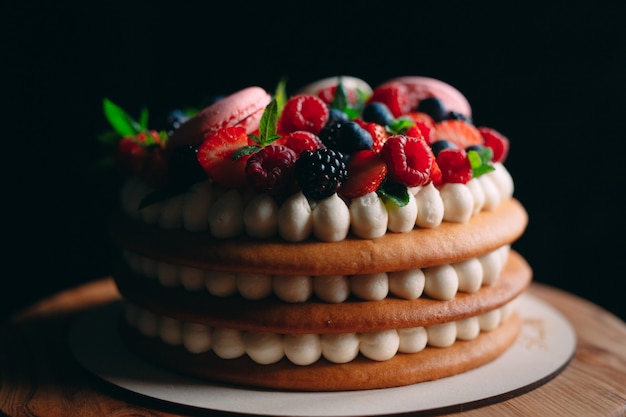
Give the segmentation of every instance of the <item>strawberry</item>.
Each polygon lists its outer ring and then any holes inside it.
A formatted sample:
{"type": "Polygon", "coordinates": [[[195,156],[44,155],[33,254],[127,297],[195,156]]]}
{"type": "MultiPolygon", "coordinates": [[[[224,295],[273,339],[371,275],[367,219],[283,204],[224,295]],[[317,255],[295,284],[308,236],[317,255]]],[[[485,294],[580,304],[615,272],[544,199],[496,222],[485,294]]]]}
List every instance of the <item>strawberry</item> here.
{"type": "Polygon", "coordinates": [[[249,155],[245,155],[235,160],[232,159],[234,152],[248,144],[248,136],[245,129],[240,126],[235,126],[220,129],[206,137],[200,145],[198,149],[197,156],[198,161],[210,178],[219,185],[230,188],[238,188],[246,185],[245,168],[249,155]]]}
{"type": "Polygon", "coordinates": [[[418,129],[421,133],[424,139],[430,144],[434,141],[435,127],[435,123],[432,118],[432,117],[425,113],[421,112],[409,112],[403,117],[407,117],[412,120],[415,124],[414,128],[409,129],[406,133],[408,135],[413,135],[413,129],[418,129]]]}
{"type": "Polygon", "coordinates": [[[387,173],[387,167],[380,154],[371,150],[360,150],[352,154],[347,165],[348,177],[346,181],[340,186],[339,193],[346,198],[355,198],[376,191],[384,179],[387,173]]]}
{"type": "Polygon", "coordinates": [[[277,130],[279,135],[284,135],[299,130],[308,131],[317,135],[329,120],[329,110],[328,106],[323,100],[316,96],[308,95],[297,95],[289,99],[285,104],[283,108],[277,124],[277,130]]]}
{"type": "Polygon", "coordinates": [[[494,129],[486,127],[477,127],[478,130],[483,140],[483,144],[488,147],[492,149],[493,155],[492,162],[504,162],[508,156],[509,146],[509,139],[494,129]]]}
{"type": "Polygon", "coordinates": [[[436,159],[437,164],[441,171],[443,183],[460,183],[465,184],[472,178],[473,173],[471,164],[464,149],[456,148],[448,148],[439,152],[436,159]]]}
{"type": "Polygon", "coordinates": [[[408,98],[408,88],[403,84],[397,83],[393,83],[377,87],[373,92],[372,96],[368,99],[368,103],[375,102],[380,102],[385,104],[396,118],[410,111],[410,104],[408,98]]]}
{"type": "Polygon", "coordinates": [[[306,150],[311,151],[325,147],[320,138],[316,135],[310,132],[304,131],[294,131],[278,140],[283,140],[283,144],[294,151],[298,156],[302,152],[306,150]]]}
{"type": "Polygon", "coordinates": [[[438,164],[436,158],[433,158],[432,164],[431,167],[430,179],[433,184],[433,185],[437,186],[442,184],[443,182],[443,175],[441,169],[438,164]]]}
{"type": "Polygon", "coordinates": [[[463,149],[473,145],[479,145],[483,144],[483,140],[477,128],[463,120],[444,120],[435,124],[434,141],[442,139],[445,139],[463,149]]]}
{"type": "Polygon", "coordinates": [[[372,122],[367,122],[357,118],[356,122],[364,129],[369,132],[373,140],[373,144],[371,148],[374,152],[379,153],[382,149],[383,146],[389,135],[385,127],[379,124],[372,122]]]}
{"type": "Polygon", "coordinates": [[[409,136],[399,135],[395,135],[388,138],[382,149],[381,154],[388,168],[389,178],[408,187],[413,187],[429,183],[433,161],[434,156],[431,149],[424,139],[409,136]]]}

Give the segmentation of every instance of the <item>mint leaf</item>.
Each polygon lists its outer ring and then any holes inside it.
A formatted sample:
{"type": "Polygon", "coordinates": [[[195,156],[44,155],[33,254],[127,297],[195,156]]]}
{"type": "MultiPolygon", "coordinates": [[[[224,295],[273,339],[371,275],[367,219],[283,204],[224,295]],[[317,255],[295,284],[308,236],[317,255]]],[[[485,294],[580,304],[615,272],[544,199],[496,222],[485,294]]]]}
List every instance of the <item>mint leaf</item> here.
{"type": "Polygon", "coordinates": [[[393,134],[403,134],[407,132],[411,127],[415,126],[415,122],[413,122],[410,118],[404,117],[399,117],[401,118],[394,119],[391,125],[386,128],[386,130],[393,134]]]}
{"type": "Polygon", "coordinates": [[[400,207],[406,206],[409,201],[409,196],[407,187],[399,183],[393,182],[385,179],[377,191],[378,195],[382,197],[387,199],[395,204],[400,207]]]}
{"type": "Polygon", "coordinates": [[[488,147],[485,147],[478,150],[471,150],[467,152],[468,159],[472,167],[473,177],[477,177],[479,176],[495,170],[495,168],[489,163],[493,157],[493,153],[492,149],[488,147]]]}
{"type": "Polygon", "coordinates": [[[277,133],[278,109],[278,102],[274,97],[269,104],[265,108],[260,121],[259,131],[260,135],[259,139],[260,145],[266,145],[274,141],[280,137],[277,133]]]}
{"type": "Polygon", "coordinates": [[[286,77],[282,77],[279,82],[276,88],[274,96],[277,106],[277,112],[279,117],[282,112],[282,110],[287,100],[286,85],[286,81],[287,81],[286,77]]]}
{"type": "Polygon", "coordinates": [[[139,119],[139,125],[141,130],[144,131],[148,129],[148,123],[149,113],[147,108],[142,108],[139,119]]]}
{"type": "Polygon", "coordinates": [[[338,82],[332,102],[331,101],[330,107],[344,111],[349,108],[347,96],[347,92],[344,86],[340,77],[338,80],[338,82]]]}
{"type": "Polygon", "coordinates": [[[233,161],[247,155],[250,155],[262,149],[262,146],[256,145],[247,145],[249,146],[244,146],[236,150],[233,154],[231,158],[233,161]]]}
{"type": "Polygon", "coordinates": [[[143,130],[140,125],[120,107],[105,97],[103,100],[103,108],[105,116],[115,131],[122,137],[134,136],[143,130]]]}

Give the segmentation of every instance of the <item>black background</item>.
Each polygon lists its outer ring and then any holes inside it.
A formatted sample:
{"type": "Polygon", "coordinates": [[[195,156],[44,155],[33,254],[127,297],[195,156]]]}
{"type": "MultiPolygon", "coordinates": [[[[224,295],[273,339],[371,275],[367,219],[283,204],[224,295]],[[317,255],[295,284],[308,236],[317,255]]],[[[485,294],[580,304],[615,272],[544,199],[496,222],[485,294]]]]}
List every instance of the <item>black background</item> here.
{"type": "Polygon", "coordinates": [[[526,206],[531,220],[525,234],[514,246],[534,266],[535,280],[565,289],[604,307],[624,319],[624,237],[626,222],[623,208],[626,75],[626,43],[623,5],[577,2],[517,6],[480,2],[263,2],[228,2],[219,8],[172,1],[156,7],[148,2],[127,2],[123,7],[101,2],[75,4],[59,1],[49,4],[6,1],[1,12],[3,85],[2,186],[4,265],[0,287],[0,313],[7,314],[49,293],[109,274],[114,251],[106,238],[105,224],[118,180],[112,173],[92,168],[105,152],[95,138],[108,127],[100,105],[106,96],[136,116],[144,105],[149,108],[153,124],[159,124],[168,109],[199,104],[207,97],[258,84],[271,92],[282,75],[287,77],[289,90],[323,77],[344,74],[363,78],[373,86],[398,75],[422,75],[442,79],[460,89],[472,103],[476,123],[497,128],[512,140],[507,166],[516,181],[516,197],[526,206]]]}

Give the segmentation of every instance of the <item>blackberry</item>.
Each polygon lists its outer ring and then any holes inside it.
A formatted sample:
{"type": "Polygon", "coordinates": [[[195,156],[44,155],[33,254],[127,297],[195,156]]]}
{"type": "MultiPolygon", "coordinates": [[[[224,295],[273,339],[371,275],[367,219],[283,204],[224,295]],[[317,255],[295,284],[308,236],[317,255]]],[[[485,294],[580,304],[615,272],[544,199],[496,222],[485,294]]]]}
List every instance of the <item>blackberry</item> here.
{"type": "Polygon", "coordinates": [[[321,130],[318,134],[318,136],[324,145],[328,148],[337,149],[337,131],[345,121],[338,119],[331,119],[321,130]]]}
{"type": "Polygon", "coordinates": [[[296,162],[295,169],[295,176],[301,188],[304,195],[308,198],[315,200],[322,200],[329,197],[337,191],[340,186],[347,178],[347,170],[342,153],[328,148],[324,148],[313,151],[305,151],[301,153],[299,158],[296,162]]]}
{"type": "Polygon", "coordinates": [[[319,136],[326,147],[333,149],[342,153],[345,161],[345,157],[359,150],[370,149],[373,145],[373,139],[370,133],[364,129],[357,123],[353,121],[336,121],[335,123],[326,125],[324,129],[320,132],[319,136]]]}

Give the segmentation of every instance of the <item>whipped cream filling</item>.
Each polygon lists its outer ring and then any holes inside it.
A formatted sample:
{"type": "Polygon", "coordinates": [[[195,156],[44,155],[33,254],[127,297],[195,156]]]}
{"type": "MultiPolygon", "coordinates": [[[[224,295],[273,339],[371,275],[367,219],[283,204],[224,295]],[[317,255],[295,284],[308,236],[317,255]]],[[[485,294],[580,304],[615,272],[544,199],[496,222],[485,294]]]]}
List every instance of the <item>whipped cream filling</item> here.
{"type": "Polygon", "coordinates": [[[208,231],[217,238],[229,238],[246,234],[254,238],[262,239],[278,236],[287,241],[298,242],[313,237],[323,241],[342,241],[351,231],[355,236],[365,239],[377,238],[388,232],[405,233],[416,227],[435,228],[443,221],[464,223],[482,210],[493,210],[503,201],[513,196],[514,187],[512,178],[502,163],[494,163],[495,170],[472,179],[466,184],[446,184],[438,188],[431,184],[410,189],[409,203],[402,207],[381,199],[375,192],[347,201],[334,194],[323,201],[310,201],[300,192],[293,195],[280,205],[270,197],[247,191],[221,189],[207,181],[197,183],[183,194],[139,209],[141,201],[154,190],[137,178],[130,178],[123,185],[120,195],[122,209],[133,218],[168,229],[182,228],[192,232],[208,231]]]}
{"type": "Polygon", "coordinates": [[[458,292],[473,293],[479,290],[481,286],[493,284],[499,277],[509,255],[510,246],[506,245],[484,255],[466,260],[427,268],[346,276],[342,275],[322,276],[291,276],[211,271],[159,261],[128,251],[124,252],[125,259],[132,270],[145,277],[157,280],[164,287],[181,286],[190,291],[207,291],[213,296],[226,297],[238,294],[247,299],[258,300],[275,295],[283,301],[291,303],[304,302],[314,297],[329,303],[341,303],[352,295],[360,299],[371,301],[381,300],[389,296],[410,300],[425,296],[441,301],[453,299],[458,292]]]}
{"type": "Polygon", "coordinates": [[[373,361],[385,361],[391,359],[398,353],[417,353],[429,346],[443,348],[451,346],[458,340],[471,340],[476,338],[480,333],[493,330],[505,322],[514,309],[515,299],[503,306],[477,316],[446,323],[423,327],[384,330],[376,332],[325,334],[283,334],[212,327],[190,322],[183,322],[173,318],[156,314],[129,302],[125,302],[125,317],[128,324],[144,336],[157,338],[170,345],[181,346],[191,353],[198,354],[212,351],[222,359],[233,359],[246,355],[259,364],[272,364],[286,358],[294,364],[304,366],[315,363],[322,357],[333,363],[348,363],[360,354],[373,361]]]}

